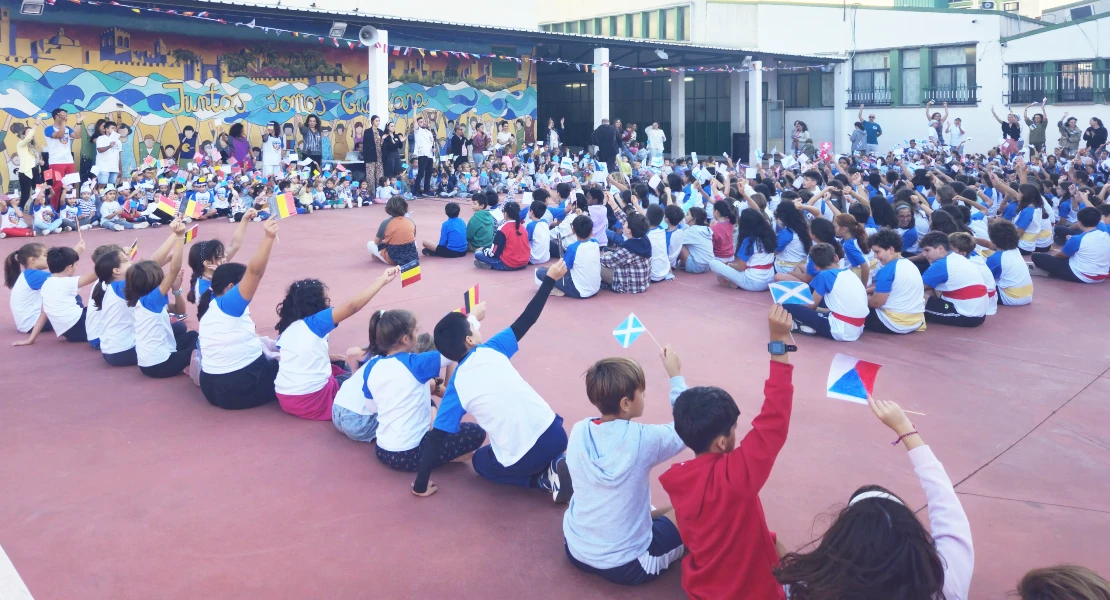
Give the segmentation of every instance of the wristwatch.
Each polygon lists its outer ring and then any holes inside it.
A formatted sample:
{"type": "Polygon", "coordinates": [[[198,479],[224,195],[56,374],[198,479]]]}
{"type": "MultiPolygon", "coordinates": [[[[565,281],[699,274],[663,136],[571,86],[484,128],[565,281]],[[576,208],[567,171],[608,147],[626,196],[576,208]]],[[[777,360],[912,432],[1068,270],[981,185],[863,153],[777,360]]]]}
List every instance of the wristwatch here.
{"type": "Polygon", "coordinates": [[[769,353],[776,356],[780,355],[784,355],[788,353],[797,351],[797,346],[788,344],[782,341],[776,340],[768,342],[767,348],[769,353]]]}

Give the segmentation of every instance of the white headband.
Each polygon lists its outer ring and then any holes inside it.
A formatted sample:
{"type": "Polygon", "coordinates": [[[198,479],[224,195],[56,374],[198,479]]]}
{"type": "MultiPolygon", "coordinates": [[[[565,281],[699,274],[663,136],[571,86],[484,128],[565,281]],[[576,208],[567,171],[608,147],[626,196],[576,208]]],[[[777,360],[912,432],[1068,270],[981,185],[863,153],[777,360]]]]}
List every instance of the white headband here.
{"type": "Polygon", "coordinates": [[[899,504],[903,504],[903,502],[896,497],[883,491],[874,490],[866,492],[860,494],[851,499],[848,505],[849,507],[863,500],[873,498],[881,498],[893,501],[899,504]]]}

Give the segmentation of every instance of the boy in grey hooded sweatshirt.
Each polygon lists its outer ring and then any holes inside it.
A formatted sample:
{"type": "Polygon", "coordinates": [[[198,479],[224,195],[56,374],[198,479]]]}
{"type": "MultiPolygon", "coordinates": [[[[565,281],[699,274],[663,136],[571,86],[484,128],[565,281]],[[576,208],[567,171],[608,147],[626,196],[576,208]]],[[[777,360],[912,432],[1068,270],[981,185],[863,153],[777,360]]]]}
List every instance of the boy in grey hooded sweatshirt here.
{"type": "MultiPolygon", "coordinates": [[[[629,358],[606,358],[595,363],[586,373],[587,396],[602,416],[583,420],[573,426],[568,443],[566,462],[576,489],[563,521],[566,552],[572,564],[586,572],[596,574],[613,583],[631,585],[652,581],[683,555],[684,548],[670,506],[653,510],[650,501],[650,469],[683,451],[685,445],[676,433],[673,421],[664,425],[634,423],[644,412],[646,381],[641,365],[629,358]]],[[[668,346],[663,349],[662,359],[671,383],[670,406],[686,387],[677,353],[668,346]]]]}

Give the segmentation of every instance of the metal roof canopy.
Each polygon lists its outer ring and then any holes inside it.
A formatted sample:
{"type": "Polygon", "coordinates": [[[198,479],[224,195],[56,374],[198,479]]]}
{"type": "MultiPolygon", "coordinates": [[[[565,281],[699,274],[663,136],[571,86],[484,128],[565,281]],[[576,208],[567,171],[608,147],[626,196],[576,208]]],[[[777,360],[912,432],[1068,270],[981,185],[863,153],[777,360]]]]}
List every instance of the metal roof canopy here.
{"type": "MultiPolygon", "coordinates": [[[[559,33],[502,27],[419,20],[401,17],[365,14],[355,11],[327,10],[308,7],[296,7],[227,0],[171,0],[167,2],[133,2],[137,6],[156,6],[161,9],[208,11],[234,25],[229,17],[244,20],[257,19],[268,26],[325,36],[332,21],[340,20],[348,24],[346,39],[356,39],[358,30],[366,24],[389,31],[391,45],[421,47],[434,50],[453,50],[459,47],[480,44],[538,46],[536,58],[555,59],[578,63],[591,63],[594,48],[610,48],[610,63],[637,68],[739,65],[749,55],[754,60],[779,60],[816,63],[841,62],[843,57],[794,54],[765,53],[750,49],[704,46],[670,41],[559,33]],[[654,53],[657,49],[665,51],[669,59],[661,59],[654,53]]],[[[555,69],[573,68],[543,65],[555,69]]]]}

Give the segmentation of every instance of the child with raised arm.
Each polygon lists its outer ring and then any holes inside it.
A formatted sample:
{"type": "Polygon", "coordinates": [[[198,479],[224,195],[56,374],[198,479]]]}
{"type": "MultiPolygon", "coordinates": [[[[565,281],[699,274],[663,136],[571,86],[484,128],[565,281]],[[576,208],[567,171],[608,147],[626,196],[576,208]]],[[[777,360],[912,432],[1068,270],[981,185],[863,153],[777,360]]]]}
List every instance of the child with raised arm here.
{"type": "MultiPolygon", "coordinates": [[[[632,585],[650,582],[681,557],[684,550],[672,508],[653,509],[650,500],[650,469],[682,452],[685,444],[675,431],[675,424],[640,424],[633,420],[644,415],[646,380],[641,366],[633,359],[620,357],[602,359],[589,368],[585,377],[587,397],[602,416],[584,419],[573,426],[568,442],[567,465],[576,490],[563,519],[565,547],[570,562],[579,569],[617,584],[632,585]]],[[[670,401],[672,408],[677,397],[686,390],[678,354],[668,345],[660,354],[670,381],[670,401]]]]}
{"type": "Polygon", "coordinates": [[[412,488],[414,495],[425,496],[435,493],[437,487],[428,480],[448,437],[459,432],[462,417],[469,412],[489,435],[490,443],[474,452],[472,463],[477,473],[490,481],[541,490],[550,494],[556,503],[568,503],[573,490],[564,455],[567,445],[567,435],[562,426],[562,419],[520,375],[509,361],[518,349],[518,343],[537,320],[557,279],[566,273],[566,265],[559,260],[549,270],[535,296],[514,323],[486,341],[462,312],[453,312],[443,317],[434,328],[434,340],[439,353],[458,364],[450,378],[431,431],[426,437],[418,474],[412,488]]]}
{"type": "Polygon", "coordinates": [[[850,271],[839,268],[838,258],[832,246],[825,243],[815,243],[811,248],[809,256],[818,272],[811,282],[813,304],[789,304],[784,307],[795,319],[796,330],[806,335],[817,335],[838,341],[855,341],[861,336],[869,311],[866,289],[858,277],[850,271]]]}
{"type": "Polygon", "coordinates": [[[928,502],[929,531],[925,530],[914,511],[894,493],[878,485],[868,485],[858,488],[815,548],[808,552],[786,554],[774,572],[777,582],[792,589],[792,598],[810,598],[809,590],[835,591],[836,598],[944,598],[955,600],[967,600],[974,567],[974,553],[970,524],[946,472],[904,412],[896,403],[868,397],[868,401],[875,416],[898,436],[893,444],[903,443],[928,502]],[[883,535],[876,535],[875,524],[882,524],[883,535]]]}
{"type": "Polygon", "coordinates": [[[331,361],[336,360],[343,361],[343,356],[334,356],[329,352],[328,336],[340,323],[358,312],[387,284],[394,280],[400,272],[400,267],[390,267],[370,285],[348,301],[332,307],[324,283],[315,279],[298,280],[290,285],[283,300],[278,306],[279,321],[275,327],[279,334],[277,345],[281,352],[281,360],[275,382],[275,392],[284,411],[292,415],[311,420],[331,420],[333,402],[342,382],[350,376],[349,372],[331,361]]]}
{"type": "Polygon", "coordinates": [[[736,425],[740,412],[729,393],[718,387],[695,387],[683,391],[674,402],[675,431],[685,444],[695,452],[695,458],[673,465],[658,478],[674,506],[677,523],[687,554],[682,573],[683,590],[693,600],[735,598],[783,599],[786,595],[771,573],[785,549],[768,527],[759,495],[786,440],[792,406],[792,369],[788,357],[792,319],[782,306],[774,305],[769,314],[770,374],[764,386],[765,403],[752,423],[752,430],[737,444],[736,425]]]}
{"type": "MultiPolygon", "coordinates": [[[[79,294],[79,289],[96,281],[96,274],[92,271],[80,276],[76,275],[76,266],[85,248],[84,240],[80,240],[74,248],[64,247],[55,247],[48,250],[46,256],[48,268],[51,274],[41,286],[42,307],[56,336],[63,337],[69,342],[88,342],[86,327],[87,307],[83,306],[79,294]]],[[[38,331],[33,330],[24,345],[31,345],[37,336],[38,331]]]]}

